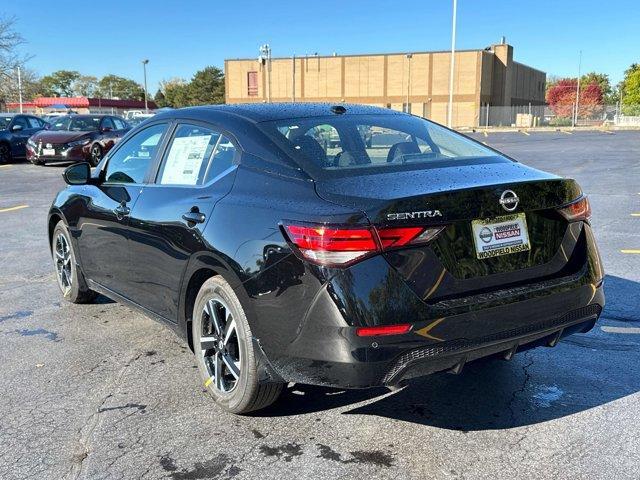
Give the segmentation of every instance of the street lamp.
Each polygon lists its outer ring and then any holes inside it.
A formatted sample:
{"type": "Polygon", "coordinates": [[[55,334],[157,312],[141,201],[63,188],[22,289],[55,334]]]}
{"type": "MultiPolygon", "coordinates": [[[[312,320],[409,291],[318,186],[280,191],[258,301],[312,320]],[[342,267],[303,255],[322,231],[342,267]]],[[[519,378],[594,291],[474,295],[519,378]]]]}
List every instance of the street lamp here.
{"type": "Polygon", "coordinates": [[[451,51],[450,73],[449,90],[449,99],[447,121],[447,125],[450,129],[452,126],[453,102],[454,73],[455,65],[455,50],[456,28],[457,0],[453,0],[453,9],[452,28],[451,51]]]}
{"type": "Polygon", "coordinates": [[[144,97],[145,109],[145,113],[148,113],[148,109],[147,90],[147,83],[146,66],[149,62],[149,60],[148,59],[144,59],[143,61],[142,59],[144,78],[144,97]]]}
{"type": "Polygon", "coordinates": [[[266,70],[267,80],[267,102],[270,103],[271,99],[271,48],[269,44],[263,44],[259,49],[260,54],[258,58],[261,64],[265,66],[266,70]]]}
{"type": "Polygon", "coordinates": [[[410,102],[410,98],[411,76],[411,63],[412,55],[410,52],[409,54],[405,54],[408,62],[408,78],[407,83],[406,104],[406,113],[411,113],[410,102]]]}
{"type": "Polygon", "coordinates": [[[18,93],[19,91],[19,112],[23,114],[23,103],[22,90],[21,73],[21,69],[19,65],[17,69],[18,93]]]}

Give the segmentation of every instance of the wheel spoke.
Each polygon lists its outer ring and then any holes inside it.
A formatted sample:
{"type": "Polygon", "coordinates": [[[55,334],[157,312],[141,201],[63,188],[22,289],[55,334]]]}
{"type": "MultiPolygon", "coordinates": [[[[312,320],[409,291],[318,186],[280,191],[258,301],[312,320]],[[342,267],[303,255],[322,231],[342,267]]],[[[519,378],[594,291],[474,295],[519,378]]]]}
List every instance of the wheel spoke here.
{"type": "Polygon", "coordinates": [[[216,306],[212,300],[209,300],[206,305],[207,312],[210,318],[210,320],[214,327],[216,334],[221,335],[221,328],[220,324],[217,310],[216,306]]]}
{"type": "Polygon", "coordinates": [[[221,353],[216,352],[214,359],[214,365],[215,377],[216,387],[221,391],[225,392],[224,386],[224,382],[222,376],[222,368],[221,353]]]}
{"type": "Polygon", "coordinates": [[[217,347],[217,341],[215,337],[201,337],[200,342],[201,346],[201,350],[208,350],[213,349],[217,347]]]}
{"type": "Polygon", "coordinates": [[[235,321],[229,314],[227,317],[227,322],[225,325],[223,337],[223,342],[225,346],[229,344],[228,343],[232,335],[235,332],[236,328],[235,321]]]}
{"type": "Polygon", "coordinates": [[[64,260],[64,254],[59,251],[58,248],[56,248],[55,253],[56,257],[61,260],[64,260]]]}
{"type": "Polygon", "coordinates": [[[236,380],[239,378],[240,374],[240,363],[235,361],[230,355],[226,353],[222,355],[222,358],[225,364],[230,372],[235,378],[236,380]]]}

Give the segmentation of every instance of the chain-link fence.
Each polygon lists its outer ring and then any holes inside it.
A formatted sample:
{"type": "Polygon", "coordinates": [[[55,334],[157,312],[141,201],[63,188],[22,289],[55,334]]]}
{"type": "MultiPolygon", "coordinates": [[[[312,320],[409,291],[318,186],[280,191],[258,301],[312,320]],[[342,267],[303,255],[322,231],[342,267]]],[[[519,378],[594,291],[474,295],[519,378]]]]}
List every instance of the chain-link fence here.
{"type": "Polygon", "coordinates": [[[626,111],[636,111],[636,109],[626,106],[621,109],[619,105],[579,105],[571,104],[550,106],[544,105],[493,106],[486,104],[480,108],[479,121],[478,127],[506,127],[529,128],[541,126],[573,127],[596,126],[640,126],[640,116],[624,115],[626,111]]]}

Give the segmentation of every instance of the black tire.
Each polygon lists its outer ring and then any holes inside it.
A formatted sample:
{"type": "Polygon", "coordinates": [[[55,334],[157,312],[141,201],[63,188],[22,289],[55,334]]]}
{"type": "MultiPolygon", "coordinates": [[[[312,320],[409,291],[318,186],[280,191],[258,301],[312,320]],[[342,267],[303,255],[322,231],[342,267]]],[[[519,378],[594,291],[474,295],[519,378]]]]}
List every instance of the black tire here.
{"type": "Polygon", "coordinates": [[[103,153],[101,146],[97,143],[96,143],[92,145],[90,152],[90,157],[89,162],[92,167],[96,167],[102,159],[103,153]]]}
{"type": "Polygon", "coordinates": [[[97,293],[89,289],[86,284],[83,274],[77,264],[75,254],[68,231],[64,223],[61,220],[55,227],[53,232],[51,248],[54,265],[58,285],[64,298],[68,301],[74,303],[88,303],[95,299],[97,293]]]}
{"type": "Polygon", "coordinates": [[[277,399],[283,387],[283,383],[264,383],[259,381],[256,360],[256,353],[253,346],[251,330],[241,305],[233,290],[221,276],[216,276],[207,280],[200,289],[194,304],[192,327],[192,335],[196,360],[207,391],[222,408],[234,414],[241,414],[265,408],[277,399]],[[215,328],[210,312],[218,318],[218,328],[215,328]],[[226,333],[230,333],[228,340],[224,339],[226,333]],[[216,371],[216,362],[219,366],[216,371]],[[221,375],[216,375],[217,370],[221,375]]]}
{"type": "Polygon", "coordinates": [[[3,142],[4,143],[0,143],[0,164],[10,163],[12,159],[11,149],[9,145],[8,144],[3,142]]]}
{"type": "Polygon", "coordinates": [[[46,161],[33,159],[29,161],[34,165],[39,166],[44,166],[45,164],[45,162],[46,161]]]}

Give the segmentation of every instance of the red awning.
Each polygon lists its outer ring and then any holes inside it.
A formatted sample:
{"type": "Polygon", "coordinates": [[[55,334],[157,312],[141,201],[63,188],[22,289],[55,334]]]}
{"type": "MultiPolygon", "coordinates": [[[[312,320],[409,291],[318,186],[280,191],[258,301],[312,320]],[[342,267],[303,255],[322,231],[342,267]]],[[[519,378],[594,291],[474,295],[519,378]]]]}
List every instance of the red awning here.
{"type": "Polygon", "coordinates": [[[49,107],[53,105],[64,105],[70,108],[75,108],[82,107],[86,108],[89,107],[89,100],[84,97],[41,97],[34,99],[35,106],[42,108],[49,107]]]}
{"type": "MultiPolygon", "coordinates": [[[[144,101],[136,100],[107,99],[79,97],[40,97],[33,100],[36,107],[45,108],[54,105],[64,105],[70,108],[108,107],[124,109],[144,109],[144,101]]],[[[149,109],[156,109],[157,105],[149,99],[148,104],[149,109]]]]}

